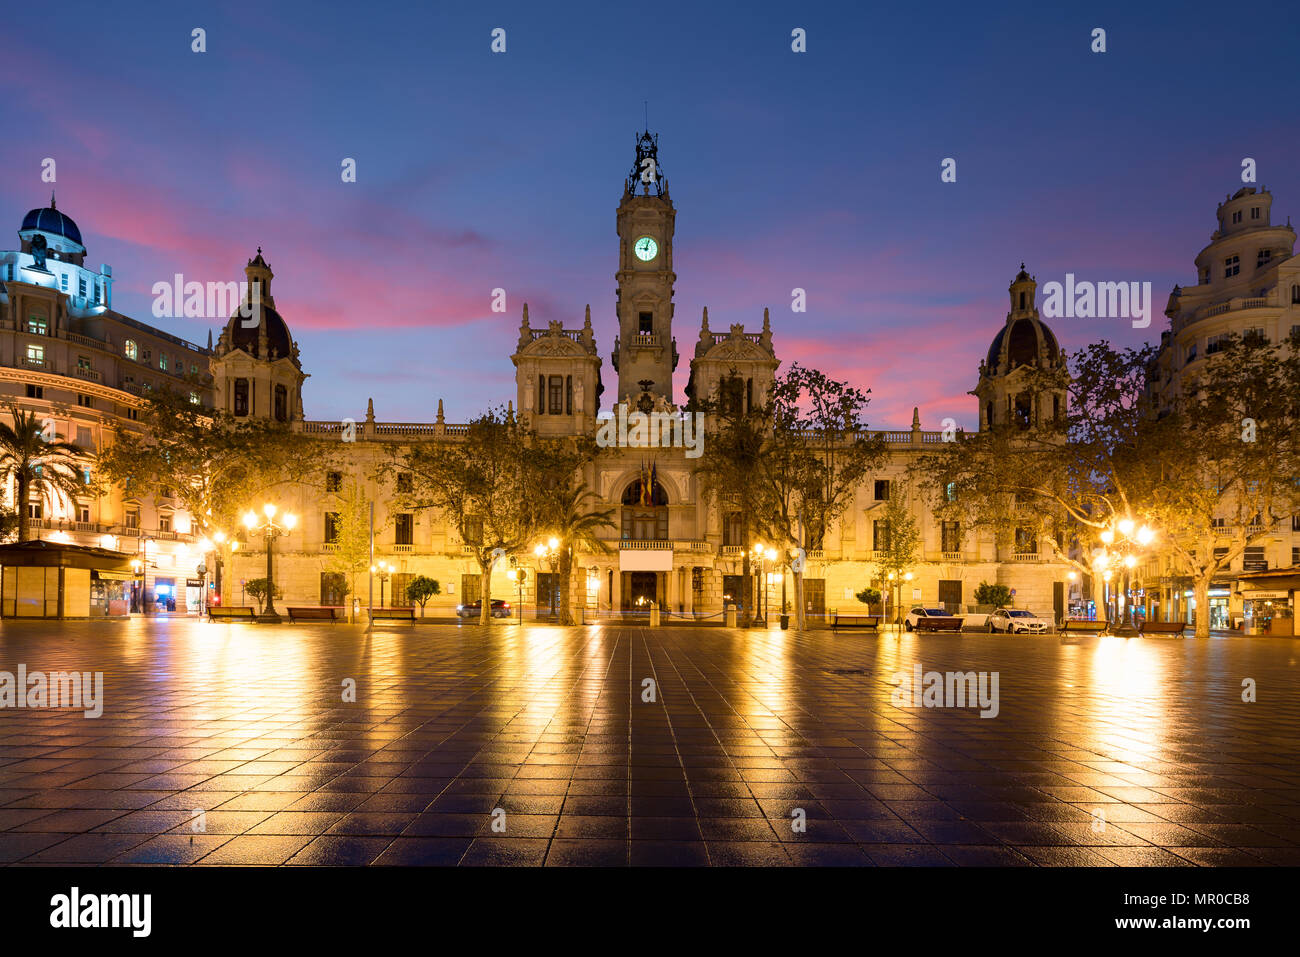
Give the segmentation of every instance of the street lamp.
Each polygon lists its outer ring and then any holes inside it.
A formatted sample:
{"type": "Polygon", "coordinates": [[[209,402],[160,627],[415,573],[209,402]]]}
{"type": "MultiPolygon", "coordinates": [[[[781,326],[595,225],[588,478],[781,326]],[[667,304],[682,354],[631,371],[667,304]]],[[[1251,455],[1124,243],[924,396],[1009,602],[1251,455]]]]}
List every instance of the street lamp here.
{"type": "Polygon", "coordinates": [[[385,584],[395,570],[395,566],[382,560],[375,565],[372,565],[369,570],[372,575],[377,575],[379,579],[381,587],[381,596],[380,607],[384,608],[384,588],[385,584]]]}
{"type": "MultiPolygon", "coordinates": [[[[759,567],[759,581],[764,583],[764,591],[766,590],[764,572],[769,549],[761,543],[756,543],[750,551],[751,561],[757,560],[759,567]]],[[[767,628],[767,617],[760,595],[755,595],[754,604],[754,611],[761,613],[755,617],[754,622],[767,628]]]]}
{"type": "Polygon", "coordinates": [[[266,503],[263,507],[264,521],[259,521],[257,513],[251,510],[245,514],[243,521],[250,533],[261,532],[265,537],[267,558],[266,587],[266,603],[263,613],[258,620],[267,623],[280,623],[282,619],[274,609],[273,546],[275,538],[289,533],[296,526],[297,518],[293,513],[283,513],[279,522],[275,521],[277,509],[274,504],[266,503]]]}
{"type": "MultiPolygon", "coordinates": [[[[1126,516],[1113,521],[1110,527],[1103,529],[1099,536],[1104,546],[1095,551],[1093,557],[1093,569],[1109,584],[1116,570],[1122,569],[1123,628],[1131,629],[1133,625],[1131,603],[1129,593],[1131,573],[1138,563],[1138,555],[1156,539],[1156,531],[1145,524],[1140,525],[1131,518],[1126,516]]],[[[1112,620],[1119,616],[1108,613],[1112,620]]],[[[1115,595],[1117,604],[1121,596],[1115,595]]]]}

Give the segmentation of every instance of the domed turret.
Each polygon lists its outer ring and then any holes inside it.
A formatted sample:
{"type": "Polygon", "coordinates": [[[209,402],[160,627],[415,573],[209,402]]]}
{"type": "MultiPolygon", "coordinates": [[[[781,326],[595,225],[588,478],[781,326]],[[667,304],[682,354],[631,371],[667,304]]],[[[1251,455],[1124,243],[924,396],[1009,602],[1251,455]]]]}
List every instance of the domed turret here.
{"type": "Polygon", "coordinates": [[[73,219],[57,209],[55,197],[52,193],[50,206],[30,210],[25,216],[19,231],[23,252],[30,252],[33,242],[38,236],[43,239],[45,249],[56,258],[81,265],[86,251],[79,228],[73,219]]]}
{"type": "Polygon", "coordinates": [[[972,394],[980,397],[980,429],[1011,423],[1027,426],[1061,419],[1065,409],[1065,392],[1054,389],[1045,395],[1028,392],[1025,380],[1031,370],[1053,371],[1064,368],[1065,357],[1054,334],[1041,319],[1035,303],[1037,284],[1022,262],[1020,271],[1009,286],[1010,308],[1004,325],[994,337],[979,370],[980,380],[972,394]]]}
{"type": "Polygon", "coordinates": [[[282,316],[277,312],[271,290],[273,273],[260,248],[245,268],[247,291],[241,307],[231,317],[218,338],[211,367],[214,379],[216,408],[238,417],[255,417],[287,422],[302,418],[301,386],[306,377],[302,371],[297,347],[282,316]]]}

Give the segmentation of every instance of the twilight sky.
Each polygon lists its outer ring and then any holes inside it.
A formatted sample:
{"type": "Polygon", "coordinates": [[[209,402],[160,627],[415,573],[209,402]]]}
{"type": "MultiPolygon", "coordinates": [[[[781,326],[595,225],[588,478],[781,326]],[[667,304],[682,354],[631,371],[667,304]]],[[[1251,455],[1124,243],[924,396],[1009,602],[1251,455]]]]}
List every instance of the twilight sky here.
{"type": "Polygon", "coordinates": [[[371,395],[380,421],[430,421],[441,397],[453,423],[515,396],[511,354],[525,300],[535,327],[555,318],[574,328],[591,303],[608,402],[613,393],[615,213],[647,101],[674,203],[679,402],[704,305],[715,332],[740,321],[756,332],[769,305],[777,354],[871,389],[870,427],[907,427],[914,404],[931,430],[947,415],[972,428],[978,363],[1006,316],[1006,288],[1023,259],[1039,280],[1152,281],[1156,306],[1150,330],[1116,319],[1059,319],[1048,322],[1069,350],[1098,337],[1125,344],[1158,338],[1171,285],[1196,282],[1192,260],[1214,229],[1214,206],[1239,187],[1242,157],[1256,158],[1260,183],[1275,192],[1274,222],[1300,216],[1300,131],[1293,101],[1297,23],[1291,3],[1254,3],[1246,26],[1230,8],[1206,2],[1094,3],[1063,11],[1041,4],[680,3],[476,4],[466,13],[425,2],[346,4],[313,0],[201,3],[68,1],[57,6],[10,4],[0,36],[0,73],[9,92],[0,108],[0,220],[12,225],[1,246],[14,249],[22,214],[49,201],[40,162],[56,159],[58,206],[81,226],[91,267],[113,266],[116,309],[202,345],[218,321],[151,318],[151,286],[178,273],[198,282],[236,280],[259,244],[275,272],[275,301],[302,350],[307,418],[362,417],[371,395]],[[807,289],[808,313],[791,313],[791,288],[807,289]],[[507,290],[508,313],[490,312],[492,288],[507,290]],[[507,53],[489,52],[493,27],[507,30],[507,53]],[[807,53],[790,52],[792,28],[807,30],[807,53]],[[1092,28],[1107,30],[1107,53],[1090,52],[1092,28]],[[357,183],[341,182],[342,158],[357,159],[357,183]],[[944,157],[957,159],[957,182],[939,181],[944,157]],[[191,53],[192,28],[206,29],[207,53],[191,53]]]}

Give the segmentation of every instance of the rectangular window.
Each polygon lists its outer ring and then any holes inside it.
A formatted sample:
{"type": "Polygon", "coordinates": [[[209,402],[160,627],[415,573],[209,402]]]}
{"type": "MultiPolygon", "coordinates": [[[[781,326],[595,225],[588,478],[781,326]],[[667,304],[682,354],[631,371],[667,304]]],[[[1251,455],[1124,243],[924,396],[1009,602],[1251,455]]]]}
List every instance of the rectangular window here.
{"type": "Polygon", "coordinates": [[[162,371],[167,371],[168,367],[168,357],[164,354],[160,354],[159,361],[159,369],[162,371]]]}
{"type": "Polygon", "coordinates": [[[89,408],[93,408],[94,406],[93,397],[79,393],[77,397],[79,406],[89,408]]]}
{"type": "Polygon", "coordinates": [[[78,426],[76,430],[76,439],[75,444],[80,448],[84,450],[92,450],[91,428],[83,426],[78,426]]]}
{"type": "Polygon", "coordinates": [[[960,523],[953,521],[944,521],[941,528],[941,547],[943,552],[959,552],[961,548],[961,538],[960,523]]]}
{"type": "Polygon", "coordinates": [[[90,357],[78,355],[77,365],[78,369],[81,372],[93,371],[93,364],[90,357]]]}
{"type": "Polygon", "coordinates": [[[745,546],[743,531],[742,512],[730,512],[725,515],[723,523],[723,546],[745,546]]]}
{"type": "Polygon", "coordinates": [[[550,414],[563,414],[563,376],[551,376],[548,383],[549,399],[548,405],[550,414]]]}
{"type": "Polygon", "coordinates": [[[124,343],[124,355],[129,359],[136,360],[138,356],[138,348],[137,343],[133,340],[127,339],[124,343]]]}
{"type": "Polygon", "coordinates": [[[396,477],[396,491],[399,493],[408,494],[412,492],[413,488],[413,476],[409,473],[399,473],[396,477]]]}
{"type": "Polygon", "coordinates": [[[44,353],[44,347],[40,345],[28,344],[26,348],[26,355],[28,363],[34,365],[44,365],[45,360],[44,353]]]}
{"type": "Polygon", "coordinates": [[[474,516],[467,516],[465,520],[465,542],[468,544],[478,544],[483,541],[484,533],[484,526],[482,517],[474,516]]]}
{"type": "Polygon", "coordinates": [[[644,335],[648,335],[653,333],[653,312],[640,312],[638,319],[638,333],[644,335]]]}
{"type": "Polygon", "coordinates": [[[536,405],[538,414],[545,414],[546,410],[546,384],[545,376],[539,375],[538,380],[538,387],[536,399],[536,405]]]}
{"type": "Polygon", "coordinates": [[[91,521],[91,510],[89,505],[77,504],[77,522],[88,525],[91,521]]]}
{"type": "Polygon", "coordinates": [[[27,331],[31,334],[44,336],[48,334],[48,324],[46,319],[42,317],[34,316],[29,318],[27,331]]]}
{"type": "Polygon", "coordinates": [[[1238,210],[1232,214],[1232,224],[1239,224],[1242,220],[1242,211],[1238,210]]]}
{"type": "Polygon", "coordinates": [[[245,416],[249,414],[249,384],[247,379],[240,378],[235,380],[234,386],[233,403],[232,413],[236,416],[245,416]]]}
{"type": "Polygon", "coordinates": [[[877,501],[887,501],[889,498],[890,484],[889,480],[875,480],[874,485],[874,499],[877,501]]]}
{"type": "Polygon", "coordinates": [[[325,482],[325,491],[336,493],[341,491],[342,485],[342,473],[337,471],[331,471],[326,473],[325,482]]]}
{"type": "Polygon", "coordinates": [[[1300,565],[1300,546],[1293,546],[1291,556],[1292,554],[1291,562],[1292,566],[1300,565]]]}
{"type": "Polygon", "coordinates": [[[88,468],[84,468],[81,470],[82,480],[82,484],[88,486],[92,484],[92,471],[88,468]]]}
{"type": "Polygon", "coordinates": [[[38,502],[29,502],[27,508],[29,519],[39,519],[43,518],[43,503],[38,502]]]}
{"type": "Polygon", "coordinates": [[[201,405],[201,398],[199,394],[195,392],[189,392],[189,402],[193,405],[201,405]]]}
{"type": "Polygon", "coordinates": [[[874,520],[872,524],[873,526],[873,550],[878,551],[888,551],[890,547],[889,542],[889,525],[887,521],[883,520],[874,520]]]}
{"type": "Polygon", "coordinates": [[[68,289],[68,280],[69,278],[67,272],[60,275],[60,288],[61,292],[66,293],[68,289]]]}
{"type": "Polygon", "coordinates": [[[1038,545],[1035,532],[1032,528],[1018,527],[1015,533],[1015,550],[1016,554],[1036,554],[1038,550],[1038,545]]]}
{"type": "Polygon", "coordinates": [[[160,532],[168,532],[172,531],[172,515],[164,513],[159,515],[158,520],[158,528],[160,532]]]}
{"type": "Polygon", "coordinates": [[[38,385],[28,384],[26,386],[26,394],[28,398],[43,399],[43,387],[38,385]]]}
{"type": "Polygon", "coordinates": [[[400,513],[395,518],[395,544],[402,545],[409,545],[413,544],[413,515],[410,513],[400,513]]]}
{"type": "Polygon", "coordinates": [[[1225,270],[1224,274],[1225,278],[1229,278],[1238,275],[1240,271],[1240,267],[1239,256],[1234,256],[1225,259],[1225,270]]]}
{"type": "Polygon", "coordinates": [[[571,375],[566,377],[566,414],[572,415],[573,411],[573,380],[571,375]]]}
{"type": "Polygon", "coordinates": [[[339,513],[328,511],[324,513],[324,542],[327,544],[337,544],[339,537],[339,513]]]}
{"type": "Polygon", "coordinates": [[[1271,249],[1262,249],[1258,251],[1257,264],[1257,268],[1262,268],[1271,262],[1271,249]]]}
{"type": "Polygon", "coordinates": [[[320,572],[320,605],[325,606],[345,606],[348,587],[346,575],[342,572],[320,572]]]}
{"type": "Polygon", "coordinates": [[[80,298],[86,298],[87,288],[86,278],[82,277],[80,279],[79,277],[78,294],[80,298]]]}
{"type": "Polygon", "coordinates": [[[1251,212],[1251,219],[1260,219],[1260,207],[1252,207],[1251,212]]]}
{"type": "Polygon", "coordinates": [[[1226,333],[1210,336],[1207,340],[1207,344],[1206,355],[1217,354],[1227,347],[1230,336],[1226,333]]]}

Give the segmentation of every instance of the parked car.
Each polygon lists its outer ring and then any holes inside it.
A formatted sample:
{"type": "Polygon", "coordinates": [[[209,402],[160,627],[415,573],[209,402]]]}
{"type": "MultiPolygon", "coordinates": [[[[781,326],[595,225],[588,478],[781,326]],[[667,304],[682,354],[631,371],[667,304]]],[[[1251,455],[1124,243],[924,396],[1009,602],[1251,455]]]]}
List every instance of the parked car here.
{"type": "Polygon", "coordinates": [[[1039,634],[1048,632],[1054,624],[1051,620],[1037,616],[1025,609],[1016,609],[1000,608],[988,617],[988,629],[989,633],[1005,632],[1009,634],[1032,633],[1039,634]]]}
{"type": "MultiPolygon", "coordinates": [[[[457,606],[457,613],[459,617],[467,619],[477,618],[481,617],[482,599],[473,602],[457,606]]],[[[509,618],[511,614],[511,607],[509,603],[500,599],[493,599],[491,603],[491,617],[498,618],[509,618]]]]}
{"type": "Polygon", "coordinates": [[[916,629],[918,619],[928,617],[953,618],[964,618],[963,614],[956,612],[948,612],[940,608],[928,608],[917,606],[911,609],[904,618],[904,626],[906,631],[912,631],[916,629]]]}

